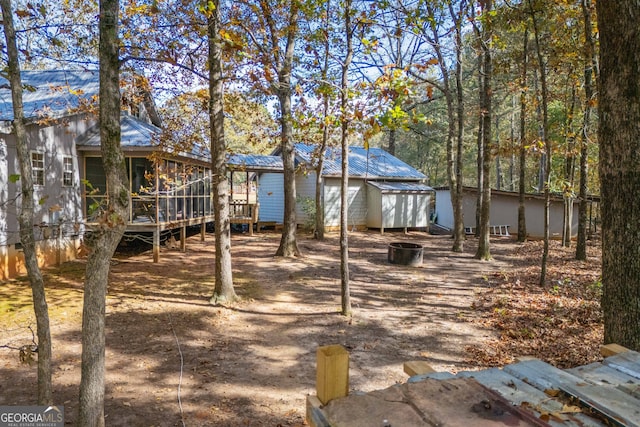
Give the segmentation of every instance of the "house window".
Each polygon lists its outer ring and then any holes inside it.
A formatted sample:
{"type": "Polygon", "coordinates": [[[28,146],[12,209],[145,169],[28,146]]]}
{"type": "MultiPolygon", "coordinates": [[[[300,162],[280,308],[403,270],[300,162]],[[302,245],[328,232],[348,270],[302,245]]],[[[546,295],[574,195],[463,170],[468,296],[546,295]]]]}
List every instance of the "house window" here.
{"type": "Polygon", "coordinates": [[[31,152],[31,160],[32,172],[33,184],[39,186],[44,186],[44,154],[39,152],[31,152]]]}
{"type": "Polygon", "coordinates": [[[63,185],[68,187],[73,186],[73,161],[72,157],[63,157],[63,185]]]}

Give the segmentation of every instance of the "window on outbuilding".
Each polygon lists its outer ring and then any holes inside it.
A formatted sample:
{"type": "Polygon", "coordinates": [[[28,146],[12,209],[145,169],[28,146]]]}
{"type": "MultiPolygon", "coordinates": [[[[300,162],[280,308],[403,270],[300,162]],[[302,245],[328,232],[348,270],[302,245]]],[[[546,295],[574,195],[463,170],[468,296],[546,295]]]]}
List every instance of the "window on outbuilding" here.
{"type": "Polygon", "coordinates": [[[63,157],[63,185],[69,187],[73,186],[74,176],[73,161],[73,157],[63,157]]]}
{"type": "Polygon", "coordinates": [[[44,157],[44,153],[38,152],[31,152],[31,158],[32,174],[33,184],[37,186],[44,186],[45,182],[45,177],[44,173],[45,167],[44,157]]]}

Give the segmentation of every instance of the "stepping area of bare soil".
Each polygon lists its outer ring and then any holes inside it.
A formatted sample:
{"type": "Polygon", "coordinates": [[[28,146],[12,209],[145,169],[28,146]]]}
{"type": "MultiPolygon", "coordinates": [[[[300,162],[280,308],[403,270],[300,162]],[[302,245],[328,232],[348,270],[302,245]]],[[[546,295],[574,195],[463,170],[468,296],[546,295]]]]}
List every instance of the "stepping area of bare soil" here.
{"type": "MultiPolygon", "coordinates": [[[[118,254],[112,264],[107,304],[105,417],[108,426],[304,426],[305,396],[315,393],[315,359],[318,346],[341,343],[350,352],[350,390],[372,391],[407,380],[401,365],[407,360],[424,360],[440,371],[458,371],[508,363],[517,355],[534,355],[562,367],[596,360],[602,335],[598,300],[599,249],[594,242],[586,262],[573,261],[572,251],[552,242],[547,286],[538,286],[541,242],[518,243],[507,238],[491,239],[492,262],[475,260],[476,240],[468,239],[463,253],[451,253],[452,238],[419,232],[368,232],[349,233],[350,283],[353,317],[341,317],[339,236],[331,233],[322,243],[300,234],[298,244],[304,256],[292,259],[274,257],[281,236],[274,232],[232,235],[234,284],[240,301],[227,306],[212,306],[207,302],[213,291],[214,236],[190,236],[184,251],[162,247],[160,263],[153,263],[151,252],[118,254]],[[388,244],[394,242],[418,243],[424,246],[424,264],[414,267],[387,263],[388,244]]],[[[82,303],[85,260],[77,260],[45,271],[53,342],[55,403],[64,405],[67,425],[75,425],[80,377],[82,303]]],[[[35,323],[27,279],[0,282],[0,405],[28,405],[36,402],[36,363],[22,360],[17,349],[32,342],[35,323]]]]}

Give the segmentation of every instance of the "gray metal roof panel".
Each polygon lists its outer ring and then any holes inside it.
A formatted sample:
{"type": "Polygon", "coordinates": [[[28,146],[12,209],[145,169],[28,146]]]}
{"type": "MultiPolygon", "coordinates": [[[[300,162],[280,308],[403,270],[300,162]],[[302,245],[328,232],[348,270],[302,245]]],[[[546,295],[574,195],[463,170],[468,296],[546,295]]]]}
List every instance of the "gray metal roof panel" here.
{"type": "MultiPolygon", "coordinates": [[[[157,145],[153,137],[161,132],[160,128],[142,121],[132,116],[123,114],[121,117],[121,146],[124,148],[130,147],[147,148],[154,149],[157,145]]],[[[76,143],[80,147],[100,147],[100,138],[98,126],[94,126],[76,143]]]]}
{"type": "Polygon", "coordinates": [[[242,154],[233,154],[228,157],[226,164],[236,169],[244,169],[252,171],[277,171],[279,172],[283,170],[282,158],[280,156],[268,155],[242,154]]]}
{"type": "MultiPolygon", "coordinates": [[[[24,89],[23,94],[24,112],[25,118],[30,119],[42,117],[59,117],[80,106],[81,100],[88,101],[99,94],[99,76],[97,71],[47,70],[49,71],[21,71],[21,78],[24,89]]],[[[0,76],[0,121],[11,121],[14,117],[10,85],[6,78],[0,76]]]]}
{"type": "Polygon", "coordinates": [[[156,147],[157,143],[155,137],[161,133],[161,129],[153,125],[140,120],[128,115],[123,115],[121,118],[121,145],[124,147],[156,147]]]}
{"type": "MultiPolygon", "coordinates": [[[[124,151],[136,151],[138,149],[153,151],[159,148],[155,137],[161,133],[161,129],[153,125],[127,114],[121,114],[121,146],[124,151]]],[[[79,150],[88,149],[99,149],[100,145],[99,127],[96,125],[87,131],[76,143],[79,150]]],[[[181,157],[185,157],[207,162],[211,160],[210,154],[208,149],[204,147],[195,147],[189,152],[174,153],[181,157]]]]}
{"type": "Polygon", "coordinates": [[[368,181],[367,184],[377,188],[384,192],[422,192],[422,193],[435,191],[431,187],[417,182],[388,182],[372,181],[368,181]]]}
{"type": "MultiPolygon", "coordinates": [[[[349,173],[350,177],[399,179],[416,180],[426,179],[425,175],[396,157],[379,148],[368,148],[353,146],[349,148],[349,173]]],[[[342,149],[338,148],[328,148],[325,154],[325,160],[323,171],[323,176],[341,176],[342,149]]],[[[314,164],[318,162],[314,158],[314,152],[316,146],[304,144],[295,144],[296,153],[304,163],[314,164]]]]}

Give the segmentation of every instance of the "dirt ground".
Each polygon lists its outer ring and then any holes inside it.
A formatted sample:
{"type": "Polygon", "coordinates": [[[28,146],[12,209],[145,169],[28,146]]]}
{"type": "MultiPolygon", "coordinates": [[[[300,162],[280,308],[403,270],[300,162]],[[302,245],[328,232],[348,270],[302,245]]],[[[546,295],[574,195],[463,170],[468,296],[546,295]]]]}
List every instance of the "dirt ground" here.
{"type": "MultiPolygon", "coordinates": [[[[318,346],[341,343],[350,351],[350,389],[367,392],[407,380],[401,365],[407,360],[424,360],[440,371],[476,369],[508,361],[518,352],[531,353],[526,343],[513,347],[503,343],[528,337],[509,337],[495,320],[504,321],[510,309],[504,300],[520,300],[516,293],[523,282],[531,281],[540,259],[536,243],[519,244],[506,238],[492,239],[492,262],[474,260],[475,240],[468,240],[464,254],[451,253],[451,238],[418,232],[354,232],[350,234],[350,276],[353,318],[340,316],[340,275],[338,235],[331,235],[322,243],[301,235],[298,243],[305,257],[290,260],[273,257],[281,235],[271,232],[253,235],[233,234],[234,285],[241,301],[226,308],[207,304],[213,289],[214,238],[209,234],[202,243],[198,234],[189,238],[185,252],[163,247],[160,263],[153,264],[151,253],[121,254],[113,261],[107,305],[107,365],[105,411],[108,426],[304,426],[305,397],[315,392],[315,359],[318,346]],[[390,242],[416,242],[424,245],[424,264],[418,267],[392,265],[387,262],[387,249],[390,242]]],[[[75,425],[80,374],[83,259],[46,271],[53,343],[55,404],[64,404],[66,424],[75,425]]],[[[0,405],[34,404],[36,393],[36,363],[22,363],[16,348],[31,343],[34,324],[28,283],[24,279],[0,283],[0,405]]],[[[581,339],[582,352],[597,358],[598,316],[587,326],[589,344],[581,339]]],[[[592,272],[589,281],[598,280],[597,259],[571,270],[592,272]]],[[[557,263],[557,270],[566,275],[568,260],[565,252],[557,263]]],[[[547,295],[557,290],[552,283],[547,295]]]]}

